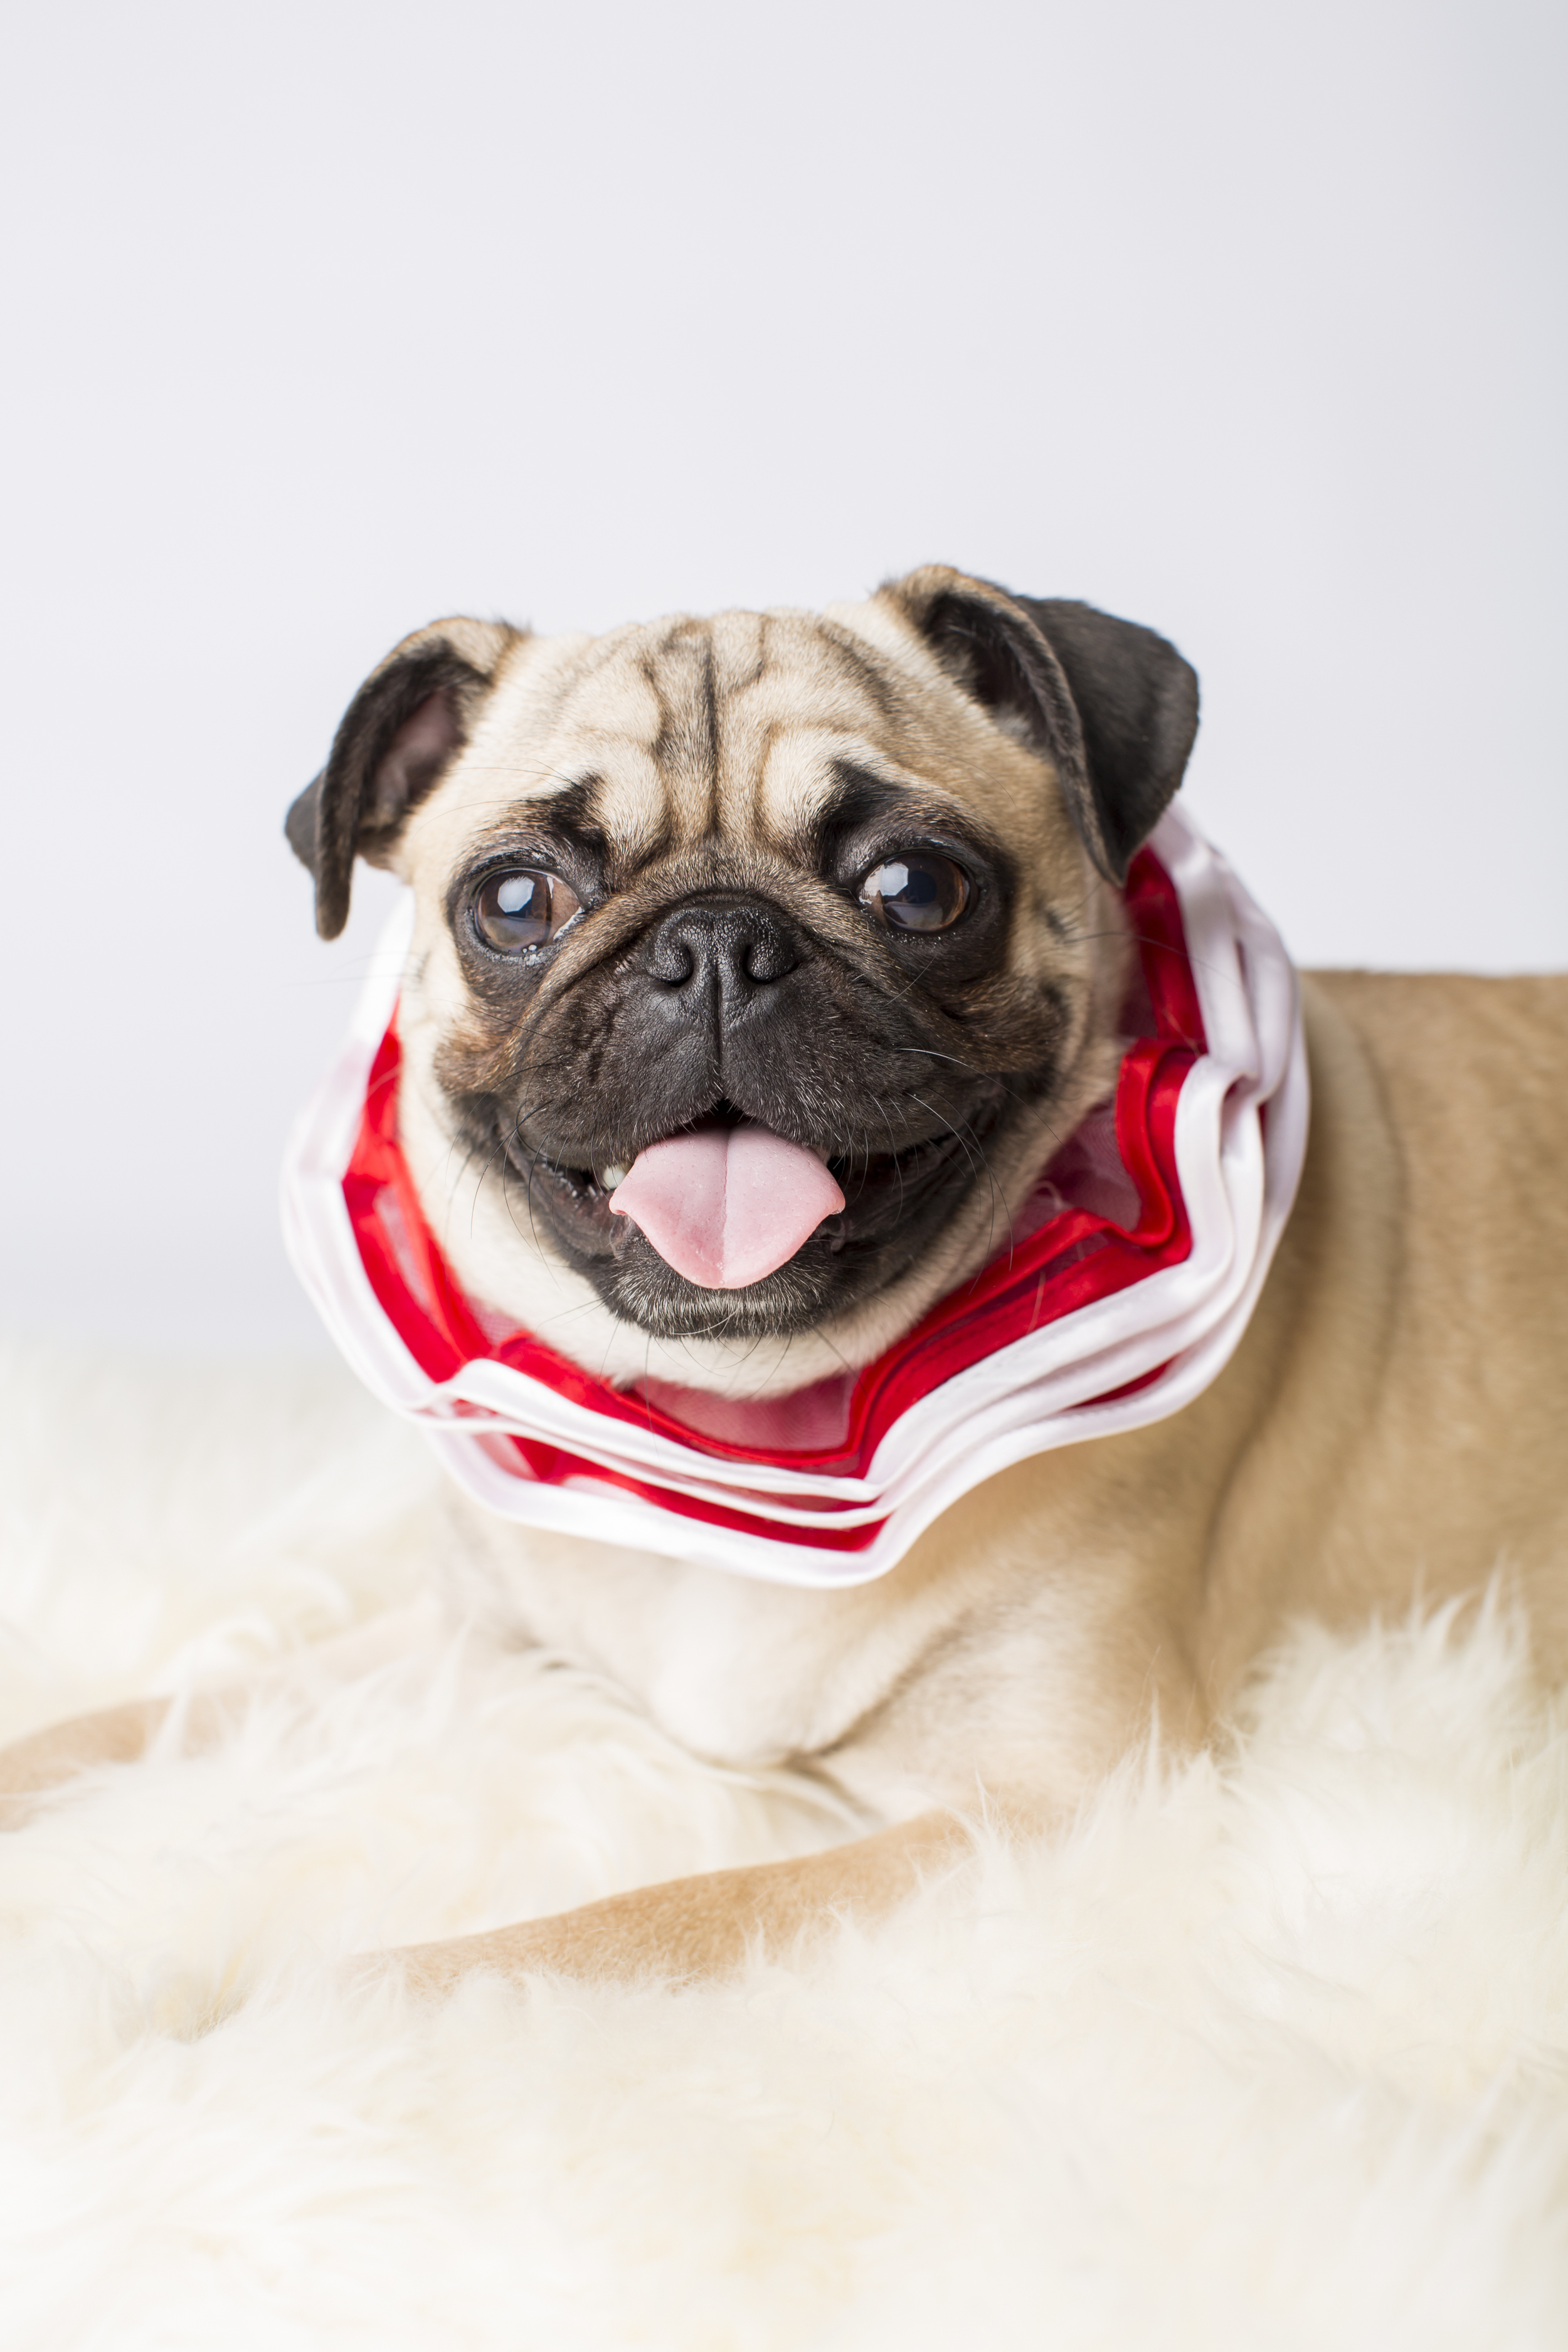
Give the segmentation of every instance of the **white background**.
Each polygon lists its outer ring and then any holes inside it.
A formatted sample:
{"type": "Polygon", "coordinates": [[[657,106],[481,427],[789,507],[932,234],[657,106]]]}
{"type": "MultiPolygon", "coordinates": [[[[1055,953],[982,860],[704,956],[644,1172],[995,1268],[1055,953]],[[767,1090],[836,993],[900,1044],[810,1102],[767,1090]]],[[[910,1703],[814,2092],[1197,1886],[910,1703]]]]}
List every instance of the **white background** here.
{"type": "Polygon", "coordinates": [[[374,877],[346,940],[322,947],[279,826],[362,674],[409,627],[452,609],[590,628],[678,608],[829,600],[922,560],[949,560],[1032,593],[1082,595],[1172,634],[1203,673],[1205,716],[1189,798],[1305,960],[1507,969],[1564,960],[1563,10],[1522,0],[899,0],[900,5],[349,0],[66,5],[28,10],[5,56],[5,827],[0,1313],[63,1329],[251,1348],[312,1338],[276,1237],[274,1171],[286,1123],[334,1045],[389,885],[374,877]]]}

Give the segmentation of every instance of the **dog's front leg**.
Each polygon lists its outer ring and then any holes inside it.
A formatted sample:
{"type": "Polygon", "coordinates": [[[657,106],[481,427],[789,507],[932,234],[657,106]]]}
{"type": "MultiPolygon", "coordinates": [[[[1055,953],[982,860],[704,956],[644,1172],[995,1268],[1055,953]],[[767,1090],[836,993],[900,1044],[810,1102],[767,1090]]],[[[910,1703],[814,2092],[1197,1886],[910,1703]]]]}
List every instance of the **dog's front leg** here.
{"type": "Polygon", "coordinates": [[[51,1725],[0,1750],[0,1828],[19,1826],[30,1816],[36,1798],[87,1771],[106,1765],[135,1762],[146,1752],[173,1704],[167,1696],[133,1701],[51,1725]]]}
{"type": "MultiPolygon", "coordinates": [[[[436,1604],[419,1600],[261,1667],[248,1682],[190,1694],[182,1703],[179,1733],[182,1752],[196,1755],[211,1748],[234,1727],[250,1704],[275,1690],[343,1683],[416,1651],[444,1630],[436,1604]]],[[[136,1763],[148,1753],[176,1702],[169,1696],[149,1696],[61,1720],[0,1748],[0,1830],[22,1827],[33,1814],[38,1798],[100,1767],[136,1763]]]]}
{"type": "Polygon", "coordinates": [[[477,1969],[518,1978],[532,1971],[552,1971],[589,1979],[721,1978],[738,1968],[753,1944],[773,1954],[786,1949],[797,1937],[840,1916],[867,1920],[884,1916],[914,1893],[929,1874],[960,1860],[973,1846],[968,1828],[952,1813],[933,1811],[824,1853],[766,1864],[725,1870],[650,1885],[550,1917],[451,1940],[403,1948],[386,1955],[420,1989],[443,1993],[477,1969]]]}

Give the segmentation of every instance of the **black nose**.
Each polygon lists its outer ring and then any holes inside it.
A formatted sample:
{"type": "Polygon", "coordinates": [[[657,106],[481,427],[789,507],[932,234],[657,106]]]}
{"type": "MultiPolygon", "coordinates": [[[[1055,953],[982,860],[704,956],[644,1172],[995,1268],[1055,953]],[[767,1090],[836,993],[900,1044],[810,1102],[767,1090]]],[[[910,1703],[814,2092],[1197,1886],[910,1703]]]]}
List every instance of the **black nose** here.
{"type": "Polygon", "coordinates": [[[775,910],[754,898],[715,898],[689,902],[671,911],[653,932],[641,961],[643,971],[665,987],[706,1003],[716,993],[729,1019],[800,965],[805,952],[793,927],[775,910]]]}

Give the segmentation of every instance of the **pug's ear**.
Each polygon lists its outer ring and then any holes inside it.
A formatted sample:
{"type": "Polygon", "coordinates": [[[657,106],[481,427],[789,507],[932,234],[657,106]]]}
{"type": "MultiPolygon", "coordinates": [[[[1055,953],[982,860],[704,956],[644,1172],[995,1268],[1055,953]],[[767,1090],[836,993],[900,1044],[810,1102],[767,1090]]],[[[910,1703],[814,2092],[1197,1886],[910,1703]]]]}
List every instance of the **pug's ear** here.
{"type": "Polygon", "coordinates": [[[505,624],[455,618],[436,623],[404,640],[361,686],[337,730],[326,767],[290,806],[284,824],[288,842],[315,878],[317,931],[328,940],[342,931],[349,911],[353,864],[356,855],[384,866],[405,820],[432,788],[467,738],[505,654],[528,635],[505,624]]]}
{"type": "Polygon", "coordinates": [[[879,593],[914,626],[954,681],[984,708],[1002,729],[1051,761],[1085,846],[1102,875],[1121,886],[1133,856],[1180,785],[1198,725],[1198,682],[1194,670],[1163,636],[1081,603],[1018,596],[944,566],[929,566],[886,585],[879,593]]]}

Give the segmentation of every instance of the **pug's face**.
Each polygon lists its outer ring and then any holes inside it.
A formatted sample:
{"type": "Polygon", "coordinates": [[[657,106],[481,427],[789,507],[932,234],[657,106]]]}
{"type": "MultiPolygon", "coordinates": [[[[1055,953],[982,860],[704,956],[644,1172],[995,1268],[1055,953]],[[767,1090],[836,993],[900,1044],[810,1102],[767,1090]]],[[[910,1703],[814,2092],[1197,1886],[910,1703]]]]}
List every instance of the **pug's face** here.
{"type": "Polygon", "coordinates": [[[416,936],[400,1001],[402,1139],[431,1223],[469,1294],[612,1379],[646,1374],[751,1394],[784,1391],[870,1358],[1000,1244],[1038,1168],[1113,1079],[1127,952],[1118,887],[1129,857],[1178,783],[1195,724],[1195,680],[1163,639],[1079,605],[1033,604],[936,567],[826,614],[733,613],[553,640],[472,621],[438,624],[403,644],[355,698],[323,774],[290,813],[289,837],[316,874],[320,928],[341,929],[354,854],[394,866],[416,892],[416,936]]]}

